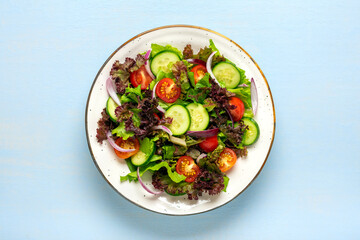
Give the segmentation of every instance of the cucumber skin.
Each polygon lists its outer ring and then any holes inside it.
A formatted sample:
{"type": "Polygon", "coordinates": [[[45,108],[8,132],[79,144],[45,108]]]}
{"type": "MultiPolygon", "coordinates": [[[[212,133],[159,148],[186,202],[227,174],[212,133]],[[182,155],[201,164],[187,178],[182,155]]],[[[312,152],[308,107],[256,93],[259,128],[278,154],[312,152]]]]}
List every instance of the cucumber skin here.
{"type": "Polygon", "coordinates": [[[236,88],[236,86],[240,83],[241,79],[241,74],[238,69],[236,65],[234,63],[227,61],[223,62],[220,62],[215,65],[212,69],[214,69],[211,71],[215,72],[213,70],[218,66],[225,63],[228,64],[232,65],[236,70],[239,74],[240,76],[239,82],[233,87],[229,88],[227,87],[225,83],[223,83],[227,89],[231,89],[236,88]]]}
{"type": "Polygon", "coordinates": [[[137,170],[137,167],[136,166],[132,164],[131,159],[131,157],[125,160],[130,171],[131,172],[133,172],[137,170]]]}
{"type": "MultiPolygon", "coordinates": [[[[130,157],[131,159],[132,166],[133,164],[136,167],[144,166],[147,165],[154,154],[156,149],[155,144],[154,142],[153,144],[152,151],[148,156],[145,152],[144,154],[148,157],[147,158],[143,163],[139,165],[134,163],[132,159],[133,156],[136,156],[136,154],[130,157]]],[[[140,149],[139,152],[141,152],[140,149]]]]}
{"type": "Polygon", "coordinates": [[[210,117],[207,111],[202,105],[203,104],[195,103],[191,103],[186,106],[186,107],[189,112],[190,116],[190,125],[188,129],[188,131],[201,131],[206,130],[208,126],[210,121],[210,117]],[[191,125],[192,121],[190,111],[188,108],[189,105],[198,105],[196,106],[197,108],[199,104],[200,105],[202,106],[207,115],[208,120],[206,125],[205,128],[193,130],[190,130],[191,125]]]}
{"type": "Polygon", "coordinates": [[[187,130],[181,133],[182,134],[177,134],[173,133],[174,136],[180,136],[184,134],[189,130],[191,123],[191,116],[187,108],[184,106],[180,104],[173,104],[175,105],[171,105],[166,111],[165,114],[166,116],[166,112],[167,112],[172,108],[176,106],[180,106],[186,110],[189,120],[189,124],[187,129],[185,129],[187,130]]]}
{"type": "Polygon", "coordinates": [[[180,193],[174,194],[167,192],[166,188],[164,191],[169,195],[172,196],[182,196],[186,194],[187,193],[180,193]]]}
{"type": "MultiPolygon", "coordinates": [[[[111,115],[113,114],[110,114],[108,107],[110,103],[111,100],[114,104],[114,105],[118,105],[111,99],[113,98],[109,97],[106,103],[106,112],[109,116],[112,121],[116,123],[118,123],[117,120],[117,118],[115,118],[111,115]]],[[[120,96],[121,98],[120,94],[117,94],[117,95],[120,101],[120,96]]]]}
{"type": "Polygon", "coordinates": [[[260,129],[256,121],[252,118],[247,117],[243,117],[242,119],[244,123],[245,124],[246,124],[245,121],[248,121],[252,123],[255,127],[257,132],[257,136],[256,137],[252,142],[248,143],[246,143],[246,139],[244,138],[243,144],[245,145],[243,146],[249,146],[255,143],[258,139],[260,135],[260,129]]]}

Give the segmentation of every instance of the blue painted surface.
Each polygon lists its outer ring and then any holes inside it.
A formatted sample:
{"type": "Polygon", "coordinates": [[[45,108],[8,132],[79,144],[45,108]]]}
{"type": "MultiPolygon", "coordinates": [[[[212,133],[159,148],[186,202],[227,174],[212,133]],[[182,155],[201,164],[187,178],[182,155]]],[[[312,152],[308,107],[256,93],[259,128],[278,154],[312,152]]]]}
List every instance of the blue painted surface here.
{"type": "Polygon", "coordinates": [[[224,3],[217,1],[164,1],[157,3],[150,1],[135,2],[127,1],[32,1],[15,1],[1,0],[0,5],[0,117],[0,239],[262,239],[360,239],[360,155],[358,149],[360,142],[360,97],[360,56],[359,1],[304,0],[300,1],[228,1],[224,3]],[[247,50],[258,63],[268,79],[275,101],[277,120],[276,137],[268,162],[260,175],[246,191],[231,203],[211,212],[187,217],[170,217],[149,212],[127,202],[107,185],[93,164],[86,142],[84,122],[84,114],[88,91],[98,70],[110,54],[121,44],[135,35],[148,29],[169,24],[187,24],[207,27],[228,36],[247,50]]]}

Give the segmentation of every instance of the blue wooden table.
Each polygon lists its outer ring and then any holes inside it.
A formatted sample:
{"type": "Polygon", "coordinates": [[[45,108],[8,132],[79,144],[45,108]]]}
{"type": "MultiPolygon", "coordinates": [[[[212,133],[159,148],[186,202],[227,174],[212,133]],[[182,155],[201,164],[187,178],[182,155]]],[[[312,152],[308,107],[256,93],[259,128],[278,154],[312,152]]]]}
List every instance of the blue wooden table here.
{"type": "Polygon", "coordinates": [[[150,1],[20,1],[1,0],[0,5],[0,82],[0,239],[360,239],[360,121],[360,66],[360,2],[355,0],[339,1],[326,0],[278,1],[162,1],[157,3],[150,1]],[[131,204],[120,196],[106,183],[93,164],[86,142],[84,119],[87,96],[96,73],[110,54],[125,41],[139,33],[152,28],[171,24],[186,24],[202,26],[224,34],[242,46],[258,62],[269,82],[275,102],[277,123],[274,145],[263,171],[251,186],[235,200],[221,208],[203,214],[185,217],[170,217],[150,212],[131,204]]]}

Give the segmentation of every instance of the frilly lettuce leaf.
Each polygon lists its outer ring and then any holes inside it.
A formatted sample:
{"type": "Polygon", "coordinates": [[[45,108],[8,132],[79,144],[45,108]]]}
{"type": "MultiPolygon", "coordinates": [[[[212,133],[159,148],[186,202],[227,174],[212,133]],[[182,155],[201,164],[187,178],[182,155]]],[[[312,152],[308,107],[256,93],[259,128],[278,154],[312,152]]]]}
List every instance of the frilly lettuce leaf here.
{"type": "Polygon", "coordinates": [[[178,49],[170,45],[163,46],[158,44],[153,44],[155,43],[151,44],[151,49],[152,49],[150,58],[151,57],[152,58],[159,53],[165,51],[171,51],[176,53],[182,60],[183,56],[182,52],[178,49]]]}
{"type": "Polygon", "coordinates": [[[227,89],[228,91],[236,94],[236,96],[240,98],[243,102],[246,109],[247,109],[251,108],[252,104],[251,103],[251,95],[250,86],[248,87],[243,87],[232,89],[227,89]]]}
{"type": "Polygon", "coordinates": [[[121,137],[125,140],[126,140],[130,137],[134,136],[134,132],[130,131],[126,131],[125,128],[125,123],[123,122],[121,122],[118,127],[112,130],[112,134],[116,134],[116,136],[121,137]]]}
{"type": "MultiPolygon", "coordinates": [[[[173,181],[176,183],[178,183],[185,180],[187,178],[184,176],[179,174],[175,171],[173,172],[171,168],[167,162],[162,162],[158,163],[151,163],[144,168],[140,168],[140,178],[145,172],[150,171],[156,171],[163,167],[165,167],[167,170],[168,175],[171,179],[173,181]]],[[[120,179],[121,182],[126,181],[136,181],[138,180],[136,171],[134,171],[125,176],[121,176],[120,179]]]]}

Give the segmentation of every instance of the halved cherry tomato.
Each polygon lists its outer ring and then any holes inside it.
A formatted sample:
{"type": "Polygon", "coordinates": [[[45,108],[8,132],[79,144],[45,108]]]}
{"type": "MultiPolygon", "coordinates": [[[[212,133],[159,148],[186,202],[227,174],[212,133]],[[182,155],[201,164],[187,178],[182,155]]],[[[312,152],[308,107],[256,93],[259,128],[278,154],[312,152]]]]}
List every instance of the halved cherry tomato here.
{"type": "Polygon", "coordinates": [[[191,182],[195,181],[196,178],[200,172],[200,168],[197,166],[192,158],[188,156],[184,156],[180,157],[176,165],[176,172],[187,177],[185,180],[187,182],[191,182]]]}
{"type": "Polygon", "coordinates": [[[238,121],[243,117],[245,109],[244,104],[239,98],[235,97],[231,97],[229,100],[229,104],[237,107],[235,109],[231,109],[229,110],[231,115],[232,116],[234,121],[236,122],[238,121]]]}
{"type": "Polygon", "coordinates": [[[235,164],[237,160],[237,157],[234,151],[229,148],[225,148],[221,153],[219,157],[216,161],[216,163],[221,171],[224,172],[225,172],[232,168],[235,164]]]}
{"type": "Polygon", "coordinates": [[[141,83],[141,90],[145,90],[149,85],[152,80],[151,76],[150,76],[146,70],[145,65],[144,65],[139,68],[139,69],[135,71],[130,74],[130,80],[132,84],[135,88],[138,87],[141,83]]]}
{"type": "Polygon", "coordinates": [[[218,139],[216,134],[215,136],[209,137],[205,139],[205,140],[200,143],[199,142],[199,147],[203,149],[204,151],[208,153],[208,152],[212,152],[213,151],[217,148],[218,144],[218,139]]]}
{"type": "Polygon", "coordinates": [[[172,103],[176,101],[180,95],[181,91],[181,90],[175,83],[172,79],[168,78],[163,78],[158,84],[155,91],[156,91],[157,96],[164,101],[168,103],[172,103]]]}
{"type": "Polygon", "coordinates": [[[133,137],[134,138],[129,138],[126,140],[121,139],[123,138],[118,138],[115,142],[116,144],[122,148],[127,149],[135,149],[135,151],[131,152],[121,152],[115,149],[114,150],[116,154],[119,158],[125,159],[130,157],[136,154],[139,150],[140,146],[139,142],[137,138],[133,137]]]}
{"type": "Polygon", "coordinates": [[[192,72],[194,73],[194,78],[195,84],[204,77],[205,73],[207,73],[206,67],[205,67],[202,65],[198,65],[194,67],[193,67],[191,71],[192,72]]]}

